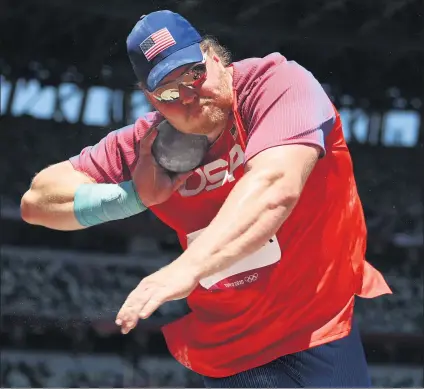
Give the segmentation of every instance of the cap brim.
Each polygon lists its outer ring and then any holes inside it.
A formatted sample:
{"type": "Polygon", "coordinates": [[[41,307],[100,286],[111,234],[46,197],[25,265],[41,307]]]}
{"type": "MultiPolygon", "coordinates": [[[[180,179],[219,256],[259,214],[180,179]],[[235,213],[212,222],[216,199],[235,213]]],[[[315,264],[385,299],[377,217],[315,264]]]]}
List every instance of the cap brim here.
{"type": "Polygon", "coordinates": [[[151,70],[147,79],[147,89],[151,92],[156,89],[161,80],[165,77],[171,72],[179,67],[192,63],[199,62],[203,60],[203,54],[200,48],[199,42],[179,50],[172,54],[167,57],[160,62],[151,70]]]}

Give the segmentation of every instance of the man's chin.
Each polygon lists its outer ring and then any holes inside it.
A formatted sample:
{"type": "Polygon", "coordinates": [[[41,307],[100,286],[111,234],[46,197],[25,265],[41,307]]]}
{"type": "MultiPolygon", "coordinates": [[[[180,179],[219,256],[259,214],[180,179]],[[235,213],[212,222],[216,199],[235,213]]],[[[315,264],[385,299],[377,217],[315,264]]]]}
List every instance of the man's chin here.
{"type": "Polygon", "coordinates": [[[211,110],[210,108],[207,104],[204,104],[200,105],[196,105],[190,108],[189,111],[189,120],[206,120],[209,115],[211,110]]]}
{"type": "Polygon", "coordinates": [[[225,126],[226,120],[226,115],[222,112],[216,112],[209,107],[203,106],[196,112],[190,112],[190,115],[186,119],[186,125],[182,126],[175,125],[171,122],[178,131],[188,134],[208,135],[214,132],[219,128],[225,126]]]}

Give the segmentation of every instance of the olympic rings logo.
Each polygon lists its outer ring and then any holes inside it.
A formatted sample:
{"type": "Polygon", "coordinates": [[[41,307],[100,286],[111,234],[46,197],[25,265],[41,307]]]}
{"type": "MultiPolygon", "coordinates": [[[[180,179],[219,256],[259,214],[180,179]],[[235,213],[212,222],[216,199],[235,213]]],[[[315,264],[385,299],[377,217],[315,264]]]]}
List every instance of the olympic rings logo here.
{"type": "Polygon", "coordinates": [[[258,273],[256,273],[249,275],[244,278],[245,282],[250,283],[255,282],[258,278],[259,277],[258,273]]]}

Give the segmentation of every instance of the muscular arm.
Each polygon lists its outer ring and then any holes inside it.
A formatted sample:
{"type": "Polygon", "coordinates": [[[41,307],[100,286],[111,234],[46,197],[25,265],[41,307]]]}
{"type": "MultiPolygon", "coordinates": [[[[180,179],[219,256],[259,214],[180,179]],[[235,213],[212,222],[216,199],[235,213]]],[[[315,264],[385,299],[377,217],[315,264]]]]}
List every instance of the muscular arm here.
{"type": "Polygon", "coordinates": [[[94,179],[85,174],[75,170],[69,161],[66,161],[47,167],[35,176],[28,191],[23,196],[21,202],[21,214],[23,219],[28,223],[36,225],[41,225],[53,229],[66,231],[83,229],[84,227],[79,224],[75,217],[74,210],[74,198],[77,188],[82,184],[95,183],[94,179]]]}
{"type": "Polygon", "coordinates": [[[154,117],[148,120],[141,118],[134,124],[112,132],[95,145],[84,148],[79,155],[73,157],[68,161],[52,165],[36,175],[29,190],[24,195],[21,202],[21,213],[24,220],[31,224],[41,225],[52,229],[68,231],[82,229],[86,226],[92,226],[114,220],[130,217],[143,211],[152,203],[165,201],[180,183],[177,179],[172,180],[167,176],[158,182],[159,173],[154,169],[150,150],[152,138],[148,141],[143,136],[158,119],[154,117]],[[145,200],[145,206],[135,188],[138,188],[145,200]],[[135,171],[135,178],[131,175],[135,171]]]}
{"type": "Polygon", "coordinates": [[[249,118],[249,138],[245,155],[247,161],[245,175],[235,186],[212,223],[204,231],[188,248],[180,259],[193,263],[200,278],[206,277],[230,266],[237,261],[261,248],[271,236],[275,234],[291,213],[297,202],[309,175],[320,156],[325,158],[325,138],[333,127],[335,116],[334,109],[324,90],[311,73],[294,63],[284,62],[265,77],[259,78],[254,89],[243,105],[242,110],[244,117],[249,118]]]}
{"type": "Polygon", "coordinates": [[[264,151],[250,160],[246,167],[246,173],[234,188],[213,221],[178,259],[194,269],[199,279],[206,277],[224,269],[263,246],[280,227],[288,217],[295,206],[302,191],[303,187],[317,160],[321,151],[320,147],[311,145],[286,145],[272,148],[264,151]]]}

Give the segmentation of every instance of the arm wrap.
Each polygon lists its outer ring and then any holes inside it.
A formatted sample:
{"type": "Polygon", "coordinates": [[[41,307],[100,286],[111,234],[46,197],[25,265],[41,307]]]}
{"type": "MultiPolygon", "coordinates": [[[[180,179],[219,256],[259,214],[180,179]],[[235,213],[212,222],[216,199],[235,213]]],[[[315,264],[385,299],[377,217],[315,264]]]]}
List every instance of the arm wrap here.
{"type": "Polygon", "coordinates": [[[147,209],[141,201],[134,187],[133,181],[127,181],[119,184],[82,184],[77,189],[74,200],[74,214],[79,223],[83,226],[88,227],[114,220],[124,219],[142,212],[147,209]]]}

